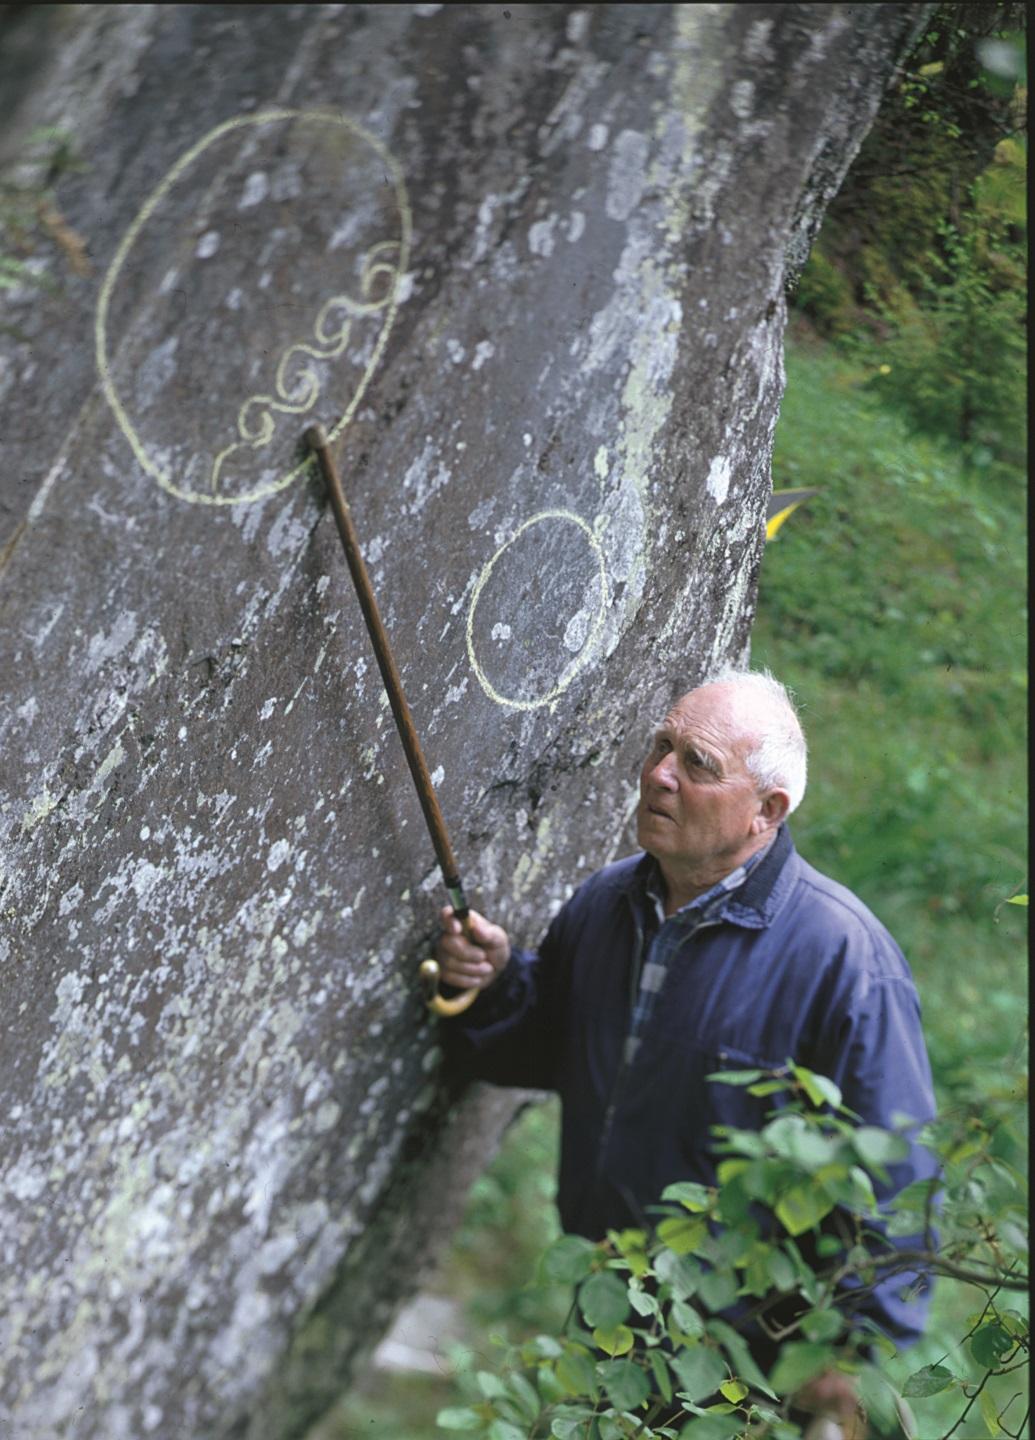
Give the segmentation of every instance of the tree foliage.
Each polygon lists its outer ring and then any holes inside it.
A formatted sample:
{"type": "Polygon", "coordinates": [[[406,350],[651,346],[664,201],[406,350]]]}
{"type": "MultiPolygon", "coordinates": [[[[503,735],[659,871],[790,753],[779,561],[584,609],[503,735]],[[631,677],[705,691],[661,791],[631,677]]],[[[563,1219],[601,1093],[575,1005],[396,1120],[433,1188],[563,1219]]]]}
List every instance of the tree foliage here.
{"type": "Polygon", "coordinates": [[[673,1440],[729,1440],[742,1436],[788,1440],[802,1433],[791,1405],[800,1387],[831,1368],[854,1376],[864,1407],[883,1434],[949,1438],[977,1406],[987,1433],[1020,1436],[1027,1420],[1011,1414],[1030,1347],[1026,1311],[1018,1298],[1027,1287],[1026,1180],[1016,1165],[1017,1088],[1002,1086],[944,1114],[920,1135],[940,1161],[936,1178],[909,1186],[884,1207],[877,1204],[874,1186],[909,1149],[902,1133],[859,1124],[827,1078],[789,1062],[781,1070],[729,1072],[710,1077],[782,1101],[759,1133],[717,1127],[718,1185],[671,1184],[660,1199],[654,1230],[613,1230],[599,1246],[573,1235],[559,1238],[539,1261],[542,1281],[569,1289],[573,1300],[563,1328],[502,1349],[497,1366],[461,1371],[462,1402],[439,1411],[438,1428],[498,1440],[673,1440]],[[919,1271],[976,1289],[982,1297],[955,1352],[917,1365],[896,1385],[887,1363],[895,1349],[860,1312],[864,1299],[880,1278],[919,1271]],[[751,1320],[782,1347],[768,1375],[759,1368],[741,1332],[751,1320]],[[724,1313],[736,1301],[747,1302],[737,1320],[724,1313]]]}
{"type": "Polygon", "coordinates": [[[1024,6],[940,5],[881,111],[827,218],[795,296],[796,309],[822,334],[870,356],[882,401],[903,410],[920,430],[954,436],[969,467],[979,470],[1020,463],[1024,453],[1026,214],[1026,78],[1023,37],[1024,6]]]}

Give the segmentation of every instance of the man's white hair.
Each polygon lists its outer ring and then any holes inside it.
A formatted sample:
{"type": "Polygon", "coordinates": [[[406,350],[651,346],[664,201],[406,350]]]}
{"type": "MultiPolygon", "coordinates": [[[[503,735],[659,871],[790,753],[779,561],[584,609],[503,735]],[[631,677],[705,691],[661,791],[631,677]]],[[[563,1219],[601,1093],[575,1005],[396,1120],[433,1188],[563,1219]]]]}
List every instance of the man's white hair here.
{"type": "Polygon", "coordinates": [[[745,758],[746,767],[762,791],[779,787],[787,791],[790,799],[788,814],[796,809],[805,794],[807,775],[807,748],[804,734],[793,699],[788,689],[766,669],[755,670],[726,666],[707,677],[703,684],[719,683],[733,686],[748,693],[757,702],[753,711],[758,723],[758,741],[745,758]]]}

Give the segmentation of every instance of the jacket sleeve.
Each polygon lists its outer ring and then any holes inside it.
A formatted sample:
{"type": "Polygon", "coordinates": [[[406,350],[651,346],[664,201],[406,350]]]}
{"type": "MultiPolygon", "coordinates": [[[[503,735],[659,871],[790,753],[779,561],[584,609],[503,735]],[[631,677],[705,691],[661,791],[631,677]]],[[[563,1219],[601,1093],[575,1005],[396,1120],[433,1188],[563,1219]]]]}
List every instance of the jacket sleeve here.
{"type": "MultiPolygon", "coordinates": [[[[825,1072],[840,1086],[844,1103],[860,1116],[864,1124],[890,1129],[900,1128],[905,1115],[913,1122],[905,1132],[911,1150],[904,1160],[888,1167],[888,1181],[873,1181],[880,1209],[908,1184],[931,1177],[937,1170],[935,1158],[915,1138],[920,1127],[934,1117],[936,1109],[929,1063],[921,1027],[919,999],[909,976],[865,976],[861,981],[848,1011],[831,1037],[836,1043],[825,1072]]],[[[868,1317],[898,1345],[912,1344],[922,1333],[929,1303],[929,1280],[915,1272],[898,1273],[877,1284],[860,1306],[859,1313],[868,1317]]],[[[885,1237],[896,1248],[915,1249],[923,1246],[923,1236],[885,1237]]],[[[868,1226],[884,1235],[884,1226],[879,1219],[868,1226]]]]}
{"type": "Polygon", "coordinates": [[[566,1028],[571,966],[572,899],[557,914],[537,951],[513,950],[507,965],[497,980],[461,1015],[442,1020],[442,1035],[449,1058],[464,1075],[502,1085],[557,1089],[561,1047],[566,1028]]]}

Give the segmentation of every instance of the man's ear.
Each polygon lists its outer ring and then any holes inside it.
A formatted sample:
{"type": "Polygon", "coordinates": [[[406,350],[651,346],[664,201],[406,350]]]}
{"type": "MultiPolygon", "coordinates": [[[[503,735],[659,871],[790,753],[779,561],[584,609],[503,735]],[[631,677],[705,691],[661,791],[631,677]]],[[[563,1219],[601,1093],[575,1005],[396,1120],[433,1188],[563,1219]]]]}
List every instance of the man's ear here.
{"type": "Polygon", "coordinates": [[[790,805],[790,798],[787,791],[777,788],[768,792],[762,797],[758,814],[753,823],[752,828],[756,834],[762,834],[779,827],[789,813],[790,805]]]}

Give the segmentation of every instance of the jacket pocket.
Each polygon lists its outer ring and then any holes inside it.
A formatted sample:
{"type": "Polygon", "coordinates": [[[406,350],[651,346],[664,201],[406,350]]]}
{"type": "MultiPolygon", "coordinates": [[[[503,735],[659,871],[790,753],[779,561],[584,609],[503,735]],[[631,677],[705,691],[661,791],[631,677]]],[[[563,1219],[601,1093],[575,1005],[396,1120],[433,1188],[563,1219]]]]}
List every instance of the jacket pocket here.
{"type": "Polygon", "coordinates": [[[784,1070],[786,1066],[786,1057],[779,1059],[763,1057],[756,1054],[721,1043],[709,1056],[716,1061],[715,1070],[761,1069],[766,1070],[784,1070]]]}

